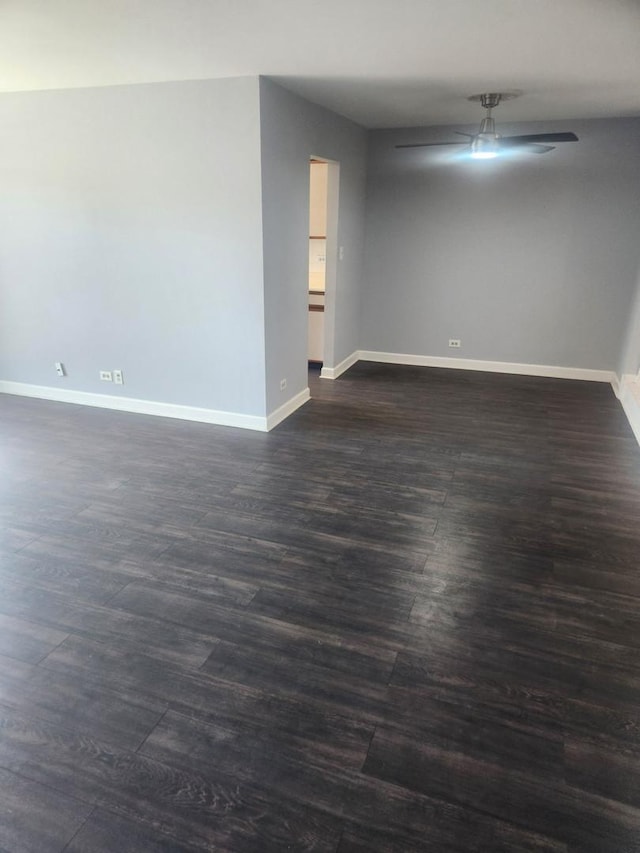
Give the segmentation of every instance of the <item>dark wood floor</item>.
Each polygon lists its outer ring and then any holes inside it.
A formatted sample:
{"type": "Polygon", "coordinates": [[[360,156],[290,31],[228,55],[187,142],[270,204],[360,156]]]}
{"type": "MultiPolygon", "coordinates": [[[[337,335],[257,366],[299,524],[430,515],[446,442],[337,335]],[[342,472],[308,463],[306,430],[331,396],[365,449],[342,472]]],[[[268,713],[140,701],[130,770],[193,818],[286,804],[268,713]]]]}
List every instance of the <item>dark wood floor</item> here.
{"type": "Polygon", "coordinates": [[[640,451],[608,385],[360,363],[334,383],[312,378],[312,401],[269,435],[12,397],[0,397],[0,850],[12,853],[164,853],[168,851],[370,853],[629,853],[640,848],[640,451]]]}

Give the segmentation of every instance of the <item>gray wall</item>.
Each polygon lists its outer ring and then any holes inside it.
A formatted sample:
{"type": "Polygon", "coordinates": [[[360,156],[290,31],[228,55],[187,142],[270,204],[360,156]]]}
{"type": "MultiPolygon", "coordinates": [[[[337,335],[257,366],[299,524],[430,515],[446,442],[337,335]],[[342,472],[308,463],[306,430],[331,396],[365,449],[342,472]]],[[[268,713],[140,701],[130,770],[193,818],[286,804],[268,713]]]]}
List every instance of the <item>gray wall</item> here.
{"type": "MultiPolygon", "coordinates": [[[[333,299],[336,333],[326,361],[333,367],[357,349],[635,371],[640,363],[640,240],[640,162],[636,150],[640,120],[546,123],[546,129],[575,128],[582,142],[560,146],[552,154],[509,162],[452,164],[451,149],[396,152],[394,143],[448,136],[451,129],[377,131],[370,135],[366,260],[363,264],[367,134],[363,129],[263,79],[247,78],[0,96],[0,380],[127,396],[255,415],[268,413],[306,387],[308,160],[312,154],[340,162],[338,244],[346,246],[333,299]],[[126,384],[121,387],[99,382],[98,371],[122,368],[126,384]],[[66,363],[69,376],[59,381],[52,366],[57,359],[66,363]],[[447,349],[448,337],[462,338],[462,350],[447,349]]],[[[522,125],[505,131],[537,131],[537,125],[522,125]]]]}
{"type": "Polygon", "coordinates": [[[333,345],[327,359],[329,366],[335,366],[358,348],[361,306],[360,291],[362,276],[365,200],[366,132],[356,125],[291,93],[267,79],[261,79],[261,117],[265,306],[267,412],[273,411],[307,386],[307,314],[309,187],[309,157],[313,155],[340,162],[339,213],[337,242],[345,247],[344,260],[337,264],[337,288],[335,294],[327,294],[327,303],[334,297],[335,331],[333,345]],[[279,391],[280,378],[287,378],[287,392],[279,391]]]}
{"type": "Polygon", "coordinates": [[[259,79],[250,78],[7,95],[0,98],[0,379],[133,397],[256,415],[265,414],[259,111],[259,79]],[[99,369],[122,368],[126,384],[120,387],[98,381],[99,369]],[[58,381],[52,364],[59,359],[66,364],[69,377],[58,381]]]}
{"type": "Polygon", "coordinates": [[[370,142],[364,314],[360,348],[368,350],[613,370],[618,369],[639,267],[640,161],[637,151],[639,120],[610,120],[504,126],[503,133],[575,129],[581,142],[560,144],[551,154],[522,156],[512,160],[456,162],[457,148],[394,150],[394,144],[455,138],[452,127],[372,132],[370,142]],[[448,338],[462,338],[461,350],[448,349],[448,338]]]}

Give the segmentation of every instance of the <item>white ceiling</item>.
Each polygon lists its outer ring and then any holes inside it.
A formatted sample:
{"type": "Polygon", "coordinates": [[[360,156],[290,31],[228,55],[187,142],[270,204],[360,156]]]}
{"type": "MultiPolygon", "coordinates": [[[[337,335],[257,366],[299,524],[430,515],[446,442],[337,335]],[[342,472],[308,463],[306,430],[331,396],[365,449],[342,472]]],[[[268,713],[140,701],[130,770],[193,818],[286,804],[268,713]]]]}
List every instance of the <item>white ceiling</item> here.
{"type": "Polygon", "coordinates": [[[524,96],[501,107],[501,118],[508,121],[640,115],[640,0],[0,0],[0,92],[265,74],[274,77],[289,88],[368,127],[384,127],[477,122],[480,107],[465,100],[468,95],[482,91],[522,90],[524,96]]]}

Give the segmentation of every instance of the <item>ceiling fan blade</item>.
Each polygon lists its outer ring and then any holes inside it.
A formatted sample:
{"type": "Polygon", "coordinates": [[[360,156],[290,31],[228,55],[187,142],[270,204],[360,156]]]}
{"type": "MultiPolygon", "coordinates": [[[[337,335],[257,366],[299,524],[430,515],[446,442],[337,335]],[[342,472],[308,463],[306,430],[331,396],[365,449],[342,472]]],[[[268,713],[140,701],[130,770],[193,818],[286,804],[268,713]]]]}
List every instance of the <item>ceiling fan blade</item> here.
{"type": "Polygon", "coordinates": [[[512,147],[519,148],[527,153],[542,154],[555,150],[555,146],[546,145],[542,145],[537,143],[527,143],[523,145],[511,146],[512,147]]]}
{"type": "Polygon", "coordinates": [[[413,148],[429,147],[451,145],[468,145],[468,142],[437,142],[433,143],[424,143],[402,144],[394,146],[396,149],[413,148]]]}
{"type": "Polygon", "coordinates": [[[578,137],[573,132],[561,132],[557,133],[551,133],[533,134],[502,137],[501,144],[516,145],[530,143],[552,143],[561,142],[578,141],[578,137]]]}

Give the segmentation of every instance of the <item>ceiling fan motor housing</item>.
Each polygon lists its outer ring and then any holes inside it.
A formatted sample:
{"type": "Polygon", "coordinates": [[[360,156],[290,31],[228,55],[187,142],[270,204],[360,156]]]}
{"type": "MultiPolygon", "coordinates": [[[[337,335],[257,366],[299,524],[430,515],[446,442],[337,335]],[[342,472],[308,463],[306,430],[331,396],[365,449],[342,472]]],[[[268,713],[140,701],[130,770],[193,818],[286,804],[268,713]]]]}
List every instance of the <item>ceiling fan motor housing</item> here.
{"type": "Polygon", "coordinates": [[[488,116],[482,120],[479,132],[471,139],[470,151],[472,158],[492,158],[498,155],[500,148],[499,140],[500,136],[495,129],[495,122],[492,117],[488,116]]]}
{"type": "Polygon", "coordinates": [[[499,134],[496,133],[495,126],[495,120],[491,117],[486,117],[482,119],[478,135],[482,135],[488,137],[499,138],[499,134]]]}

